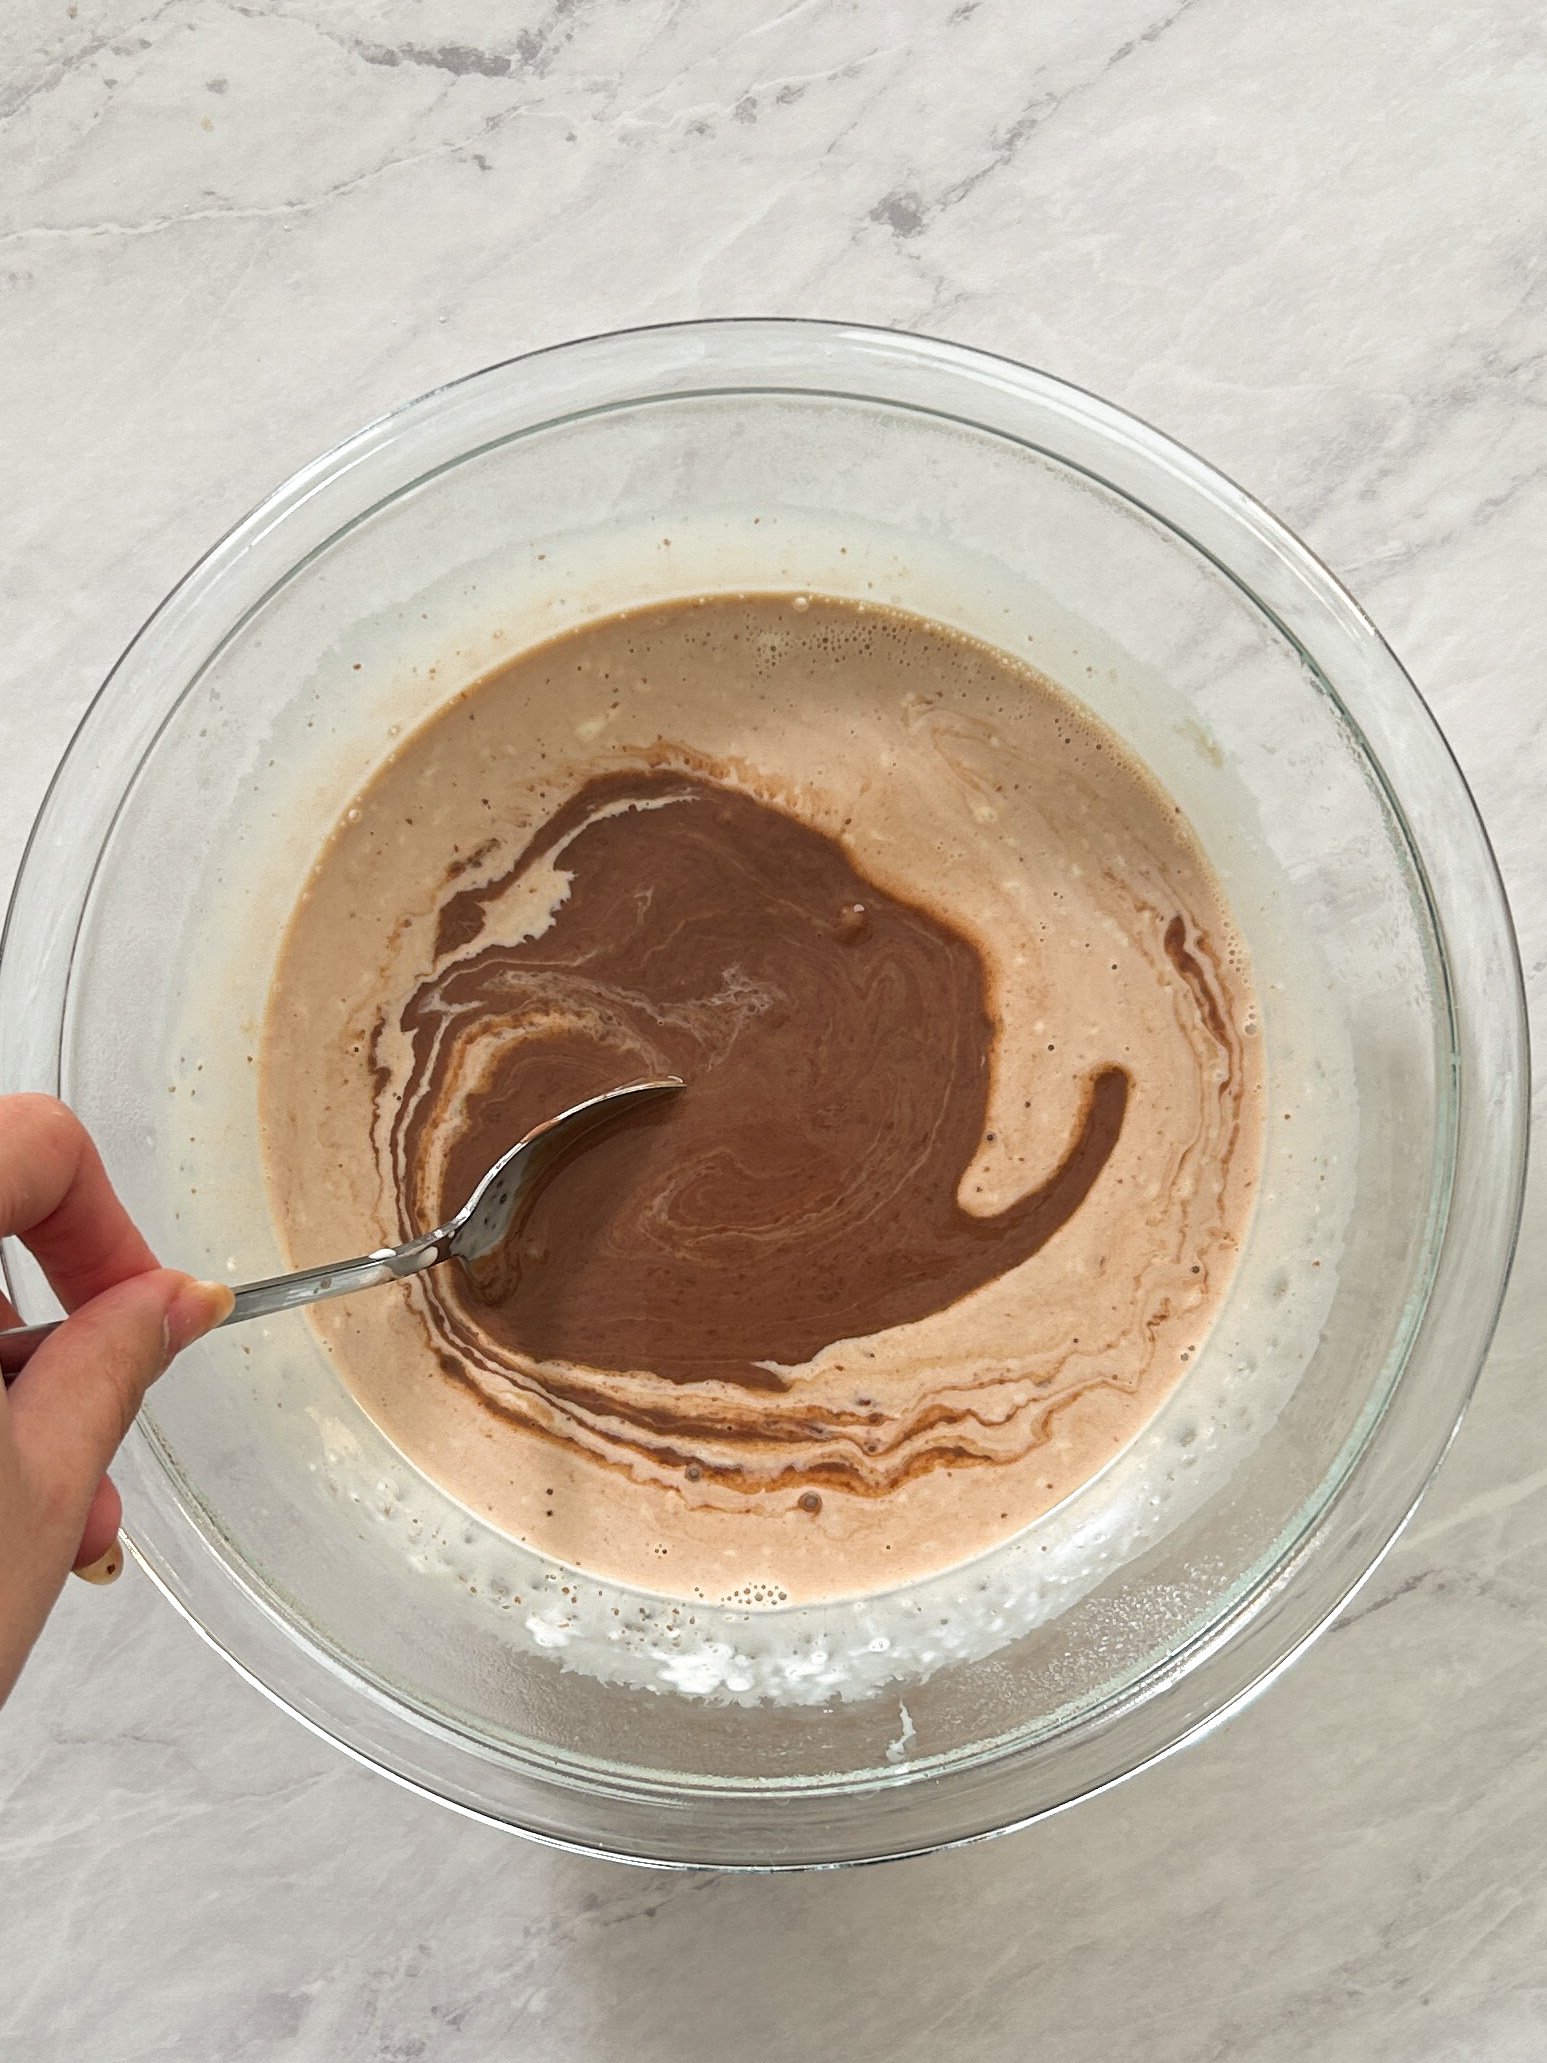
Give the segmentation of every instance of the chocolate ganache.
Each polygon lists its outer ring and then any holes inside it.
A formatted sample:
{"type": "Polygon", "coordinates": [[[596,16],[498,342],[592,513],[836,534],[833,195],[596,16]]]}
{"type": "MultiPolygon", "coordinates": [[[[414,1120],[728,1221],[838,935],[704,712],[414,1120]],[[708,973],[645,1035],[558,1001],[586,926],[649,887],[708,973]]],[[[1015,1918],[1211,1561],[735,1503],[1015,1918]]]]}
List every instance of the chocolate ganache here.
{"type": "Polygon", "coordinates": [[[281,953],[264,1040],[264,1127],[276,1208],[298,1262],[340,1251],[342,1220],[363,1240],[398,1239],[450,1215],[503,1147],[562,1106],[642,1074],[677,1073],[688,1088],[582,1149],[542,1193],[482,1296],[455,1268],[314,1314],[343,1377],[404,1453],[497,1525],[560,1559],[678,1594],[770,1599],[866,1588],[960,1560],[1047,1510],[1132,1437],[1197,1355],[1226,1287],[1253,1196],[1262,1117],[1255,1002],[1222,894],[1179,811],[1111,736],[1028,666],[923,619],[819,598],[756,594],[668,605],[589,623],[496,669],[406,740],[348,810],[318,862],[281,953]]]}

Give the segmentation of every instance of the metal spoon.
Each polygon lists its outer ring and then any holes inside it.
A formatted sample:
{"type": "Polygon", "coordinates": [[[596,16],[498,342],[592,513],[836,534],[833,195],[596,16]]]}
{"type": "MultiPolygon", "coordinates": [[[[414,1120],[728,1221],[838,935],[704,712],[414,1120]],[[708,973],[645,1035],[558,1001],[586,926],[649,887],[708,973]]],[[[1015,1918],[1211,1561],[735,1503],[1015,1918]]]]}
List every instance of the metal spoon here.
{"type": "MultiPolygon", "coordinates": [[[[397,1247],[377,1250],[358,1258],[260,1281],[236,1288],[234,1307],[224,1325],[300,1307],[408,1276],[455,1258],[482,1290],[509,1288],[512,1276],[503,1249],[512,1229],[551,1175],[580,1142],[628,1111],[683,1088],[681,1079],[670,1077],[633,1082],[586,1100],[538,1125],[493,1164],[456,1215],[442,1227],[397,1247]]],[[[0,1331],[0,1369],[7,1387],[36,1349],[63,1321],[0,1331]]]]}

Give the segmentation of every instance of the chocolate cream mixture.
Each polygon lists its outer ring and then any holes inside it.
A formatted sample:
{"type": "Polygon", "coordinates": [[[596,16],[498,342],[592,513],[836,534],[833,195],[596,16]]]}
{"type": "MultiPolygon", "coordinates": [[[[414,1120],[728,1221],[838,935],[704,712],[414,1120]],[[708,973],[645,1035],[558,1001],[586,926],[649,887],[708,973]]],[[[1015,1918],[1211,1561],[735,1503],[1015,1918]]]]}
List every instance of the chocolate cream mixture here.
{"type": "Polygon", "coordinates": [[[562,1106],[637,1076],[677,1073],[689,1087],[587,1147],[554,1179],[513,1241],[499,1302],[483,1301],[454,1267],[313,1313],[347,1383],[404,1454],[505,1531],[562,1560],[659,1591],[761,1602],[869,1590],[962,1560],[1022,1527],[1098,1469],[1156,1408],[1194,1356],[1222,1297],[1250,1206],[1260,1146],[1259,1044],[1248,978],[1219,890],[1179,812],[1107,733],[1028,667],[924,620],[819,598],[761,594],[676,604],[597,621],[519,657],[466,692],[404,744],[346,814],[318,862],[280,953],[263,1046],[264,1129],[275,1205],[296,1265],[407,1236],[451,1215],[498,1152],[562,1106]]]}

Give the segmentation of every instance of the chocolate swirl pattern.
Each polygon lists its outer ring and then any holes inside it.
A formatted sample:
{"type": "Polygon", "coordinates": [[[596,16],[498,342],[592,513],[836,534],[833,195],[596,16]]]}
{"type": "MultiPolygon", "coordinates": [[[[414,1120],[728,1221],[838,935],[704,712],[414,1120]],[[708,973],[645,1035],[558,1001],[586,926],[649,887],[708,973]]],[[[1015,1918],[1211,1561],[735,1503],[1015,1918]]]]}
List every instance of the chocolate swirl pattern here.
{"type": "Polygon", "coordinates": [[[326,1208],[355,1198],[385,1238],[447,1217],[501,1148],[555,1108],[639,1074],[677,1072],[690,1087],[579,1155],[544,1193],[510,1253],[506,1295],[483,1303],[453,1270],[420,1280],[387,1315],[357,1304],[321,1319],[348,1379],[407,1452],[514,1533],[582,1565],[698,1595],[822,1593],[953,1560],[1026,1522],[1127,1439],[1196,1354],[1228,1275],[1254,1180],[1261,1103],[1250,988],[1216,888],[1176,811],[1109,738],[1028,670],[922,621],[788,597],[728,597],[589,625],[483,682],[400,751],[338,831],[291,929],[265,1044],[271,1159],[298,1259],[335,1236],[326,1208]],[[296,1074],[296,1011],[336,1025],[322,1082],[296,1074]],[[644,735],[575,753],[574,742],[632,720],[644,735]],[[383,873],[395,889],[380,914],[367,901],[383,873]],[[341,951],[358,969],[333,1006],[341,951]]]}
{"type": "MultiPolygon", "coordinates": [[[[467,941],[408,999],[399,1022],[414,1051],[407,1087],[389,1125],[402,1224],[437,1222],[451,1213],[502,1147],[551,1111],[635,1075],[680,1073],[688,1092],[573,1164],[545,1191],[522,1235],[507,1302],[478,1308],[444,1275],[435,1302],[463,1351],[481,1355],[490,1340],[514,1358],[767,1392],[789,1388],[776,1364],[801,1365],[840,1339],[868,1336],[937,1312],[1038,1252],[1081,1205],[1113,1152],[1128,1097],[1127,1072],[1109,1065],[1081,1086],[1083,1105],[1070,1145],[1044,1179],[1003,1211],[980,1217],[961,1208],[958,1186],[983,1137],[993,1031],[980,956],[968,940],[863,878],[835,841],[754,798],[670,771],[607,775],[586,785],[491,884],[455,894],[443,910],[439,937],[467,941]],[[481,944],[481,911],[540,863],[563,869],[570,884],[546,931],[510,944],[481,944]]],[[[744,1413],[744,1438],[758,1439],[757,1409],[744,1413]]]]}

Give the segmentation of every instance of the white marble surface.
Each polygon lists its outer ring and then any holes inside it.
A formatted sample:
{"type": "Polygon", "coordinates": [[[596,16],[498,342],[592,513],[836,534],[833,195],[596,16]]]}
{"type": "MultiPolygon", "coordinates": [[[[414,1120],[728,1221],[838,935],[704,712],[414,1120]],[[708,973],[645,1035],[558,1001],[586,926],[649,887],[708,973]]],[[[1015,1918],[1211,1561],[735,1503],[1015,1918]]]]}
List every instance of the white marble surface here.
{"type": "MultiPolygon", "coordinates": [[[[1024,357],[1108,394],[1195,445],[1281,511],[1369,604],[1431,700],[1479,794],[1512,889],[1536,1006],[1547,996],[1543,696],[1547,627],[1547,27],[1523,0],[874,0],[9,0],[0,37],[0,880],[84,702],[127,637],[185,565],[277,478],[382,407],[477,364],[590,329],[715,312],[804,312],[915,326],[1024,357]]],[[[463,1822],[356,1769],[247,1690],[133,1575],[105,1595],[74,1585],[0,1728],[0,2052],[12,2059],[298,2058],[304,2063],[759,2056],[1222,2059],[1536,2059],[1547,2051],[1547,1466],[1541,1435],[1543,1182],[1534,1185],[1517,1283],[1475,1409],[1416,1525],[1346,1618],[1287,1680],[1209,1743],[1053,1824],[971,1852],[839,1876],[771,1881],[660,1877],[550,1854],[463,1822]]]]}

